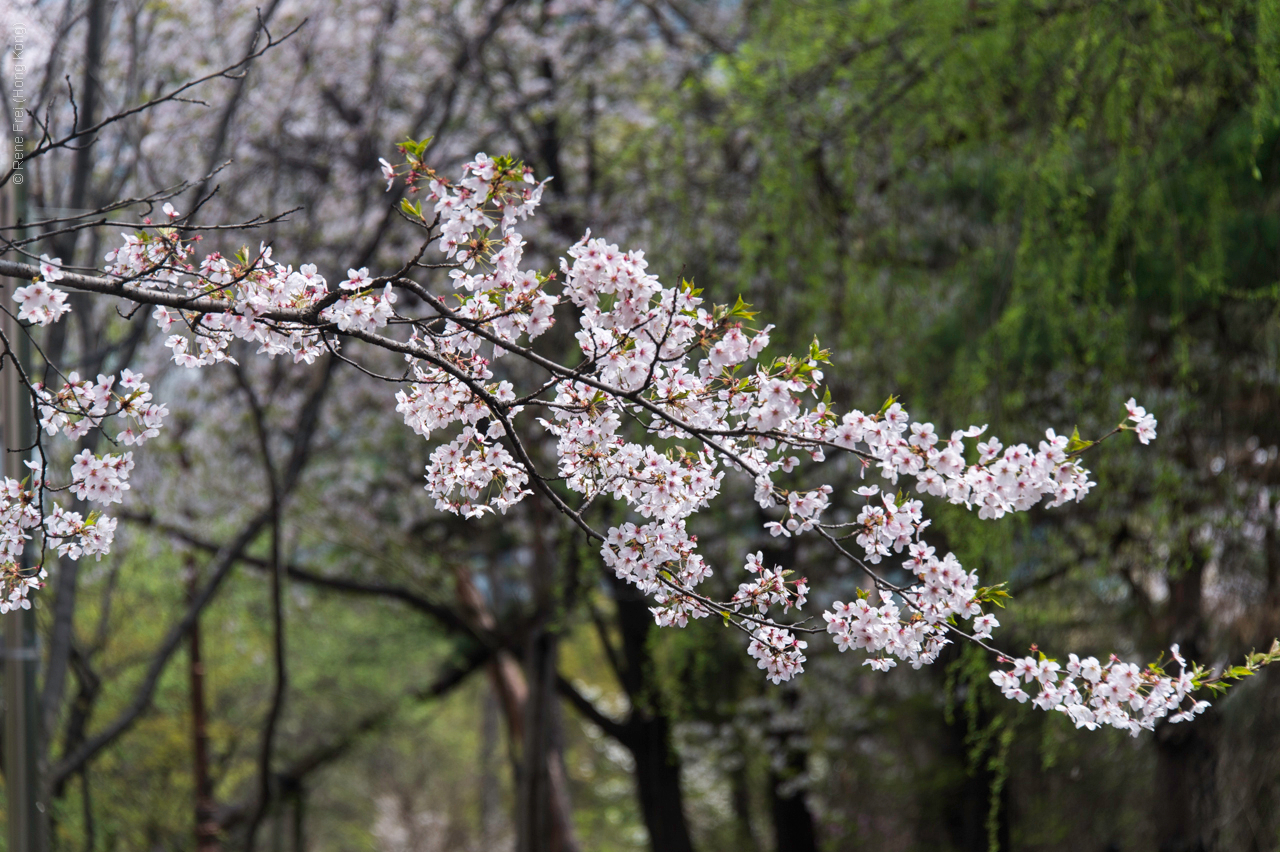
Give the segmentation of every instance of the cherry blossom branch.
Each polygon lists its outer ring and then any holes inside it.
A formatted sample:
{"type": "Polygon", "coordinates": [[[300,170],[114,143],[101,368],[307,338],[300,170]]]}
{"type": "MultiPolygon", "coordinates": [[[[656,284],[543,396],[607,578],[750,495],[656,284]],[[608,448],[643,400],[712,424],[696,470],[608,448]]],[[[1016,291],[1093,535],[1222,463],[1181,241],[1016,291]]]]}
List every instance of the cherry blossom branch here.
{"type": "MultiPolygon", "coordinates": [[[[0,261],[0,270],[34,280],[16,293],[22,319],[45,325],[65,314],[64,295],[50,283],[152,305],[176,364],[193,369],[232,360],[227,347],[236,338],[258,344],[262,352],[309,363],[326,350],[375,378],[398,384],[397,411],[424,440],[444,431],[426,470],[426,486],[438,509],[467,517],[504,511],[536,492],[601,547],[605,567],[649,596],[659,625],[683,626],[692,618],[716,616],[750,636],[747,651],[776,683],[802,672],[807,644],[795,635],[828,632],[841,652],[856,647],[874,669],[930,665],[955,638],[976,643],[1016,669],[992,674],[1007,696],[1028,701],[1020,685],[1029,673],[1043,684],[1038,705],[1068,712],[1081,727],[1098,721],[1136,732],[1178,709],[1188,693],[1212,682],[1202,671],[1185,682],[1155,673],[1132,681],[1120,660],[1099,669],[1089,688],[1069,687],[1087,666],[1059,682],[1053,661],[1014,661],[988,641],[1000,622],[984,608],[1008,596],[927,543],[924,501],[904,494],[903,479],[922,495],[967,507],[984,519],[1083,499],[1094,485],[1078,460],[1085,450],[1121,431],[1134,431],[1144,445],[1155,437],[1156,419],[1130,399],[1126,420],[1094,442],[1048,430],[1037,446],[1005,444],[976,425],[944,438],[891,397],[876,412],[836,411],[822,385],[827,353],[814,341],[806,355],[764,359],[772,325],[752,330],[755,315],[745,304],[708,306],[690,283],[668,288],[650,273],[642,252],[623,252],[587,233],[561,261],[559,274],[521,269],[524,241],[518,226],[539,205],[543,188],[517,160],[477,155],[454,184],[441,178],[423,159],[427,142],[405,142],[403,165],[381,164],[389,186],[403,178],[408,190],[399,212],[426,231],[421,249],[392,276],[373,277],[362,267],[332,287],[312,265],[282,266],[266,246],[232,259],[213,254],[195,264],[194,249],[171,227],[140,231],[108,255],[108,278],[68,275],[54,258],[36,268],[0,261]],[[715,601],[697,589],[712,574],[685,522],[719,497],[726,468],[750,477],[772,536],[813,534],[872,579],[876,590],[823,611],[824,628],[776,622],[770,611],[804,610],[809,581],[765,562],[760,552],[745,557],[747,579],[729,601],[715,601]],[[854,489],[866,502],[853,522],[830,523],[833,486],[782,487],[779,475],[817,470],[829,454],[849,453],[865,471],[874,465],[885,484],[854,489]],[[576,313],[577,365],[569,366],[534,349],[533,341],[557,321],[557,310],[576,313]],[[443,253],[454,296],[448,299],[408,276],[431,245],[443,253]],[[404,356],[409,368],[399,379],[338,351],[343,339],[404,356]],[[637,518],[598,532],[583,515],[599,496],[626,504],[637,518]],[[539,468],[522,424],[532,420],[555,445],[555,475],[539,468]],[[505,357],[546,372],[521,394],[494,371],[505,357]],[[898,586],[872,567],[896,557],[913,580],[898,586]],[[398,295],[413,295],[430,313],[421,317],[395,311],[398,295]],[[548,415],[518,421],[528,406],[548,415]]],[[[71,384],[66,398],[99,406],[105,390],[71,384]]]]}

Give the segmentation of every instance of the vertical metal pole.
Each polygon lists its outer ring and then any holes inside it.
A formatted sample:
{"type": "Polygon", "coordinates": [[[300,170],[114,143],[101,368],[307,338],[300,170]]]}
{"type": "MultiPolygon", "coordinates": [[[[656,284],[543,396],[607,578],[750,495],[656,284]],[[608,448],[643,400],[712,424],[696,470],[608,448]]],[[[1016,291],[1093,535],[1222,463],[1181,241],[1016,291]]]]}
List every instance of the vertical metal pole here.
{"type": "MultiPolygon", "coordinates": [[[[38,852],[42,848],[40,827],[43,807],[37,769],[38,752],[35,678],[38,653],[35,638],[34,612],[25,610],[0,616],[4,623],[4,753],[8,825],[8,852],[38,852]]],[[[26,474],[21,449],[31,444],[33,428],[30,406],[14,366],[9,362],[0,372],[0,431],[3,437],[3,475],[21,481],[26,474]]],[[[25,187],[12,180],[0,195],[0,221],[16,223],[25,206],[25,187]]],[[[28,362],[24,335],[11,315],[3,314],[4,335],[15,349],[14,356],[22,363],[28,362]]],[[[0,297],[8,301],[15,283],[7,282],[0,290],[0,297]]]]}

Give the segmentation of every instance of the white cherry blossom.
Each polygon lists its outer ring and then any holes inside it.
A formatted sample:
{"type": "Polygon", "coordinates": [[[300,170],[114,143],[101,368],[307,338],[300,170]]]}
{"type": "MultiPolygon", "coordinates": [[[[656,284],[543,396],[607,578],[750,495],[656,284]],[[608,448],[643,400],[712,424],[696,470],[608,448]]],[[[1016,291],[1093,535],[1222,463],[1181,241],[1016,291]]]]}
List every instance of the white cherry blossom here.
{"type": "MultiPolygon", "coordinates": [[[[439,510],[470,517],[503,512],[538,491],[599,542],[603,565],[650,597],[658,625],[683,627],[691,618],[716,617],[745,633],[748,653],[775,684],[802,673],[810,634],[828,633],[839,653],[854,650],[872,670],[932,664],[947,645],[961,639],[987,645],[1001,624],[986,607],[1002,594],[927,540],[926,500],[965,506],[983,520],[1084,499],[1094,485],[1078,457],[1091,444],[1048,429],[1036,444],[1005,442],[982,426],[945,432],[890,398],[878,411],[838,410],[822,393],[824,353],[816,341],[804,355],[766,359],[772,325],[758,325],[746,305],[711,306],[690,283],[663,284],[638,249],[625,251],[588,232],[566,252],[555,273],[525,268],[520,224],[538,208],[545,184],[512,159],[477,153],[452,183],[421,161],[422,144],[411,143],[402,167],[379,161],[389,185],[402,178],[416,203],[405,202],[448,268],[446,292],[436,292],[410,275],[416,262],[385,278],[354,267],[332,288],[314,264],[282,265],[265,243],[232,259],[213,252],[197,261],[194,245],[173,227],[154,227],[129,234],[106,255],[107,275],[128,298],[149,305],[176,364],[193,370],[231,360],[232,341],[246,341],[261,354],[308,363],[349,339],[402,354],[408,366],[394,394],[397,412],[413,432],[434,443],[424,483],[439,510]],[[839,558],[862,571],[872,588],[824,610],[821,626],[807,626],[808,580],[767,562],[760,551],[744,556],[744,577],[728,601],[716,601],[702,590],[714,569],[699,553],[687,521],[720,497],[726,475],[750,482],[771,536],[823,538],[839,558]],[[530,347],[559,317],[573,316],[577,363],[561,365],[530,347]],[[848,457],[870,481],[845,494],[823,480],[824,462],[848,457]],[[596,500],[616,500],[630,514],[602,533],[591,528],[582,511],[596,500]],[[536,469],[526,435],[539,432],[555,450],[555,475],[536,469]],[[494,366],[516,357],[543,375],[519,387],[494,366]],[[880,568],[903,568],[909,581],[893,585],[880,568]],[[854,516],[833,514],[859,501],[854,516]]],[[[1135,733],[1168,716],[1177,722],[1205,709],[1190,693],[1215,680],[1201,669],[1188,670],[1174,648],[1182,672],[1175,677],[1122,662],[1001,655],[991,680],[1011,699],[1065,712],[1078,727],[1115,726],[1135,733]]],[[[107,552],[116,526],[110,518],[46,504],[45,482],[7,482],[0,498],[0,612],[25,605],[43,570],[19,571],[17,556],[33,532],[69,559],[107,552]]],[[[167,413],[140,374],[126,370],[91,381],[70,373],[57,391],[35,384],[32,394],[44,433],[78,439],[93,429],[112,427],[119,444],[135,447],[158,435],[167,413]]],[[[98,454],[82,450],[62,485],[77,499],[107,507],[125,499],[133,453],[98,454]]],[[[41,258],[40,279],[14,292],[21,320],[47,326],[67,313],[66,295],[46,283],[62,279],[60,261],[41,258]]],[[[1155,438],[1156,420],[1131,398],[1125,425],[1144,444],[1155,438]]]]}

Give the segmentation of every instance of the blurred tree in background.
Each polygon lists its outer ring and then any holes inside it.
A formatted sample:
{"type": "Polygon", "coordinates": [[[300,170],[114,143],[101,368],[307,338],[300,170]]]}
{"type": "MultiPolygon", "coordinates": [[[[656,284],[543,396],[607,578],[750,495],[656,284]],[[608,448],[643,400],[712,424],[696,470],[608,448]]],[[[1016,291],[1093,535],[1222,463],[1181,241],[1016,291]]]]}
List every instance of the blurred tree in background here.
{"type": "MultiPolygon", "coordinates": [[[[1134,393],[1162,410],[1172,428],[1154,460],[1104,453],[1096,469],[1109,497],[1062,516],[1036,515],[992,529],[973,528],[952,546],[1042,606],[1012,614],[1026,634],[1097,645],[1178,641],[1214,659],[1261,642],[1275,629],[1280,592],[1275,510],[1277,234],[1276,13],[1268,4],[1055,3],[768,4],[757,11],[753,37],[684,90],[685,104],[662,130],[671,143],[632,150],[647,177],[663,169],[647,152],[678,149],[697,178],[656,201],[651,223],[679,216],[684,227],[654,232],[673,255],[691,230],[715,250],[696,253],[692,270],[707,286],[744,290],[801,343],[816,332],[843,360],[831,377],[853,400],[900,392],[950,423],[975,419],[1015,430],[1045,419],[1097,429],[1121,396],[1134,393]]],[[[1166,730],[1088,785],[1072,784],[1086,770],[1057,752],[1090,745],[968,696],[965,741],[970,773],[989,765],[990,804],[1012,810],[982,833],[1020,848],[1089,841],[1099,848],[1275,848],[1275,698],[1274,676],[1183,737],[1166,730]],[[1035,725],[1010,753],[998,727],[1035,725]]],[[[948,689],[964,684],[964,661],[957,661],[948,689]]],[[[970,822],[950,842],[976,844],[970,822]]]]}
{"type": "MultiPolygon", "coordinates": [[[[1029,440],[1037,423],[1099,435],[1129,395],[1160,414],[1162,439],[1140,454],[1106,445],[1091,461],[1101,488],[1081,505],[978,525],[955,507],[938,507],[950,549],[1019,599],[1003,618],[1008,644],[1152,655],[1173,641],[1207,662],[1234,657],[1280,632],[1280,522],[1271,490],[1280,478],[1280,10],[1270,2],[853,0],[449,3],[277,0],[265,5],[72,0],[9,5],[6,21],[39,32],[43,105],[80,126],[242,57],[259,17],[291,39],[198,94],[208,105],[167,104],[100,132],[95,146],[41,163],[30,204],[47,212],[91,208],[229,165],[198,189],[219,188],[200,218],[231,222],[302,206],[285,224],[207,239],[230,248],[259,239],[345,267],[398,265],[410,242],[375,179],[378,159],[406,136],[436,135],[431,156],[445,169],[480,149],[514,152],[554,179],[548,219],[530,242],[548,267],[588,223],[618,244],[643,246],[659,275],[692,277],[717,302],[741,293],[778,324],[774,348],[789,352],[817,335],[836,357],[827,375],[838,403],[873,407],[892,392],[940,423],[984,423],[1029,440]],[[63,75],[76,85],[79,112],[69,112],[63,75]]],[[[1137,739],[1085,731],[1001,699],[986,677],[989,661],[959,650],[932,672],[875,674],[822,647],[798,683],[772,688],[747,666],[738,638],[707,623],[658,634],[645,603],[603,573],[594,551],[530,506],[481,532],[435,514],[420,487],[425,454],[356,369],[336,360],[311,384],[267,365],[164,380],[179,424],[134,485],[142,502],[124,547],[98,565],[63,564],[39,604],[52,849],[165,849],[200,848],[709,850],[1280,849],[1280,676],[1271,671],[1222,700],[1204,720],[1137,739]],[[285,554],[284,657],[276,657],[268,573],[272,529],[285,554]]],[[[699,532],[709,557],[760,547],[837,598],[855,587],[824,554],[764,536],[746,493],[699,532]]],[[[85,306],[63,348],[88,372],[141,358],[146,367],[142,325],[85,306]]],[[[61,256],[94,266],[102,250],[95,237],[50,234],[61,256]]]]}

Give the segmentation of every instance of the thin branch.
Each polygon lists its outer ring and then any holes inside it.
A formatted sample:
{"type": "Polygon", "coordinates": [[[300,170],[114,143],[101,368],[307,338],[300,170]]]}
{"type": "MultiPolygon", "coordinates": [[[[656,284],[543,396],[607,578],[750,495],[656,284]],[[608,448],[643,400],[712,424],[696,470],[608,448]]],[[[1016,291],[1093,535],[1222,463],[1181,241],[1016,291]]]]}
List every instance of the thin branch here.
{"type": "MultiPolygon", "coordinates": [[[[293,580],[329,590],[362,596],[385,598],[398,601],[431,618],[451,633],[466,636],[487,647],[492,647],[495,643],[489,642],[451,609],[435,602],[403,586],[328,575],[317,570],[287,562],[284,567],[287,576],[293,580]]],[[[197,549],[212,553],[218,551],[219,546],[173,524],[161,521],[152,516],[125,512],[117,514],[121,519],[154,528],[197,549]]],[[[240,562],[255,568],[271,570],[271,563],[267,560],[245,554],[240,562]]]]}
{"type": "MultiPolygon", "coordinates": [[[[153,655],[142,683],[127,706],[106,728],[60,760],[50,773],[50,787],[56,790],[105,748],[130,729],[150,706],[159,680],[168,662],[188,632],[192,624],[212,599],[246,549],[271,519],[273,513],[268,509],[255,514],[231,541],[219,548],[213,560],[210,579],[191,601],[182,617],[172,626],[153,655]]],[[[309,456],[321,406],[328,390],[333,361],[326,359],[326,363],[297,417],[295,433],[297,437],[281,483],[282,494],[292,490],[309,456]]]]}
{"type": "Polygon", "coordinates": [[[556,688],[560,693],[585,719],[598,727],[608,735],[620,742],[626,742],[628,731],[626,723],[614,720],[605,715],[588,699],[584,696],[562,674],[556,673],[556,688]]]}
{"type": "MultiPolygon", "coordinates": [[[[330,765],[343,757],[365,736],[383,727],[395,718],[403,702],[403,698],[367,714],[341,734],[306,751],[277,773],[277,789],[295,786],[312,774],[330,765]]],[[[489,662],[493,653],[491,649],[472,645],[457,663],[451,663],[428,685],[410,691],[405,698],[420,702],[442,698],[467,681],[469,676],[489,662]]],[[[222,809],[215,819],[224,832],[234,828],[260,809],[268,808],[271,800],[262,800],[260,789],[258,795],[249,800],[222,809]]]]}
{"type": "Polygon", "coordinates": [[[71,776],[78,772],[100,752],[128,730],[149,709],[159,680],[170,658],[180,645],[195,620],[212,599],[233,568],[241,554],[270,520],[270,511],[262,511],[251,518],[233,539],[220,549],[214,560],[210,579],[192,600],[181,618],[171,626],[165,638],[154,653],[141,685],[135,690],[133,698],[124,710],[104,729],[57,762],[50,775],[50,787],[56,790],[61,788],[71,776]]]}
{"type": "MultiPolygon", "coordinates": [[[[207,82],[217,79],[228,79],[237,80],[252,61],[291,38],[307,23],[306,19],[278,39],[269,35],[265,42],[253,48],[248,54],[235,63],[188,82],[144,102],[118,112],[90,126],[74,130],[70,134],[56,141],[47,141],[47,135],[24,159],[24,163],[57,149],[70,147],[77,140],[93,136],[101,129],[164,103],[172,101],[181,101],[182,94],[207,82]]],[[[0,186],[7,184],[16,170],[12,165],[0,180],[0,186]]]]}
{"type": "Polygon", "coordinates": [[[259,802],[250,821],[246,847],[251,852],[256,848],[257,833],[265,817],[272,790],[271,765],[275,736],[287,688],[287,670],[283,594],[284,578],[280,553],[283,500],[271,451],[266,414],[243,368],[237,366],[233,372],[248,401],[259,445],[259,450],[270,497],[271,515],[271,560],[270,564],[274,678],[270,703],[261,739],[259,755],[259,802]]]}

